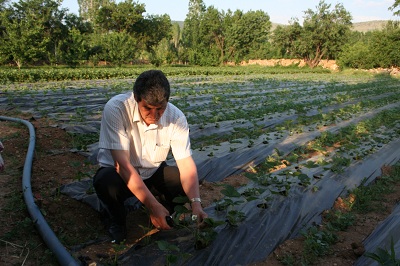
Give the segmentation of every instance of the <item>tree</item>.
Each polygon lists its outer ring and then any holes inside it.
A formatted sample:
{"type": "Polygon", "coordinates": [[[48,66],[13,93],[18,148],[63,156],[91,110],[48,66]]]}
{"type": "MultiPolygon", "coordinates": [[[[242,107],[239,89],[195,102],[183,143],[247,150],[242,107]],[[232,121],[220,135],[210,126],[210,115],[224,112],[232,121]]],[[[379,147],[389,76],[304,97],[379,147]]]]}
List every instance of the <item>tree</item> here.
{"type": "Polygon", "coordinates": [[[345,10],[342,4],[337,4],[333,10],[330,10],[331,5],[321,0],[315,12],[309,8],[305,13],[303,25],[302,27],[295,21],[286,29],[279,28],[278,32],[274,33],[274,40],[278,41],[275,45],[283,44],[287,53],[292,57],[301,58],[311,67],[316,67],[322,58],[329,59],[335,59],[342,49],[351,31],[351,16],[349,12],[345,10]]]}
{"type": "Polygon", "coordinates": [[[127,1],[116,3],[111,3],[100,8],[96,15],[95,24],[99,32],[107,34],[113,32],[123,32],[138,40],[136,41],[140,48],[149,52],[164,38],[170,38],[171,30],[171,21],[169,15],[150,15],[145,18],[142,14],[146,12],[144,4],[137,3],[132,0],[125,0],[127,1]]]}
{"type": "Polygon", "coordinates": [[[294,55],[295,53],[294,49],[296,41],[300,38],[302,30],[302,26],[299,24],[298,19],[292,19],[288,26],[284,26],[278,25],[274,31],[271,37],[273,45],[277,51],[276,56],[280,58],[286,58],[294,55]]]}
{"type": "MultiPolygon", "coordinates": [[[[5,26],[2,18],[6,19],[4,18],[6,17],[0,16],[0,45],[2,42],[1,40],[4,40],[6,31],[6,27],[5,26]]],[[[8,1],[9,0],[0,0],[0,14],[3,14],[4,16],[4,11],[5,13],[7,9],[6,5],[8,1]]],[[[0,62],[4,62],[5,61],[7,57],[6,55],[2,55],[0,51],[0,62]]]]}
{"type": "Polygon", "coordinates": [[[236,62],[248,59],[261,59],[265,57],[267,48],[269,44],[268,39],[271,26],[270,18],[268,14],[260,10],[256,11],[251,11],[244,13],[238,9],[230,18],[226,18],[231,22],[227,23],[227,30],[228,54],[234,57],[236,62]]]}
{"type": "Polygon", "coordinates": [[[90,22],[94,24],[97,11],[102,7],[107,5],[111,3],[111,1],[109,0],[78,0],[79,10],[79,16],[85,21],[90,22]]]}
{"type": "Polygon", "coordinates": [[[370,43],[370,52],[372,56],[377,67],[389,68],[390,67],[396,67],[400,66],[400,49],[399,51],[400,43],[400,21],[392,22],[394,21],[389,21],[384,29],[380,31],[374,31],[372,34],[372,39],[370,43]]]}
{"type": "Polygon", "coordinates": [[[342,4],[337,4],[333,10],[330,10],[331,5],[326,3],[322,0],[317,7],[317,11],[315,12],[309,9],[305,12],[305,16],[303,24],[303,30],[301,36],[296,45],[298,54],[302,56],[306,63],[311,67],[317,66],[322,58],[328,59],[328,55],[335,55],[342,50],[341,48],[345,42],[350,32],[351,22],[351,14],[345,10],[342,4]]]}
{"type": "Polygon", "coordinates": [[[255,58],[262,58],[266,56],[269,44],[268,40],[268,36],[271,26],[268,14],[261,11],[252,11],[245,13],[239,10],[234,13],[231,11],[226,12],[221,12],[212,6],[206,8],[201,0],[193,0],[189,2],[189,12],[184,22],[183,37],[183,44],[187,51],[187,58],[190,63],[202,65],[219,65],[229,60],[233,59],[238,62],[244,59],[255,58]]]}
{"type": "Polygon", "coordinates": [[[104,38],[106,60],[110,61],[114,63],[119,66],[132,60],[137,52],[136,48],[136,43],[134,39],[128,34],[124,32],[113,32],[115,33],[110,33],[103,36],[104,38]]]}
{"type": "Polygon", "coordinates": [[[70,66],[74,66],[78,65],[81,60],[88,60],[89,40],[89,34],[93,33],[91,23],[82,21],[82,18],[74,14],[67,14],[65,20],[65,24],[68,29],[68,33],[67,37],[63,39],[60,45],[60,54],[59,58],[65,63],[70,66]]]}
{"type": "Polygon", "coordinates": [[[202,13],[198,32],[199,37],[201,37],[201,41],[200,56],[202,60],[201,64],[206,65],[216,65],[224,63],[225,40],[224,14],[220,12],[212,6],[209,6],[206,11],[202,13]]]}
{"type": "Polygon", "coordinates": [[[133,33],[137,29],[136,25],[143,19],[143,13],[146,12],[144,4],[137,3],[132,0],[125,0],[127,1],[116,3],[112,2],[99,8],[95,16],[95,28],[104,33],[113,32],[120,32],[133,33]]]}
{"type": "Polygon", "coordinates": [[[67,35],[66,27],[62,22],[67,14],[65,9],[59,10],[60,2],[53,0],[20,0],[19,2],[15,2],[8,8],[1,13],[1,24],[5,29],[3,35],[5,36],[1,40],[1,49],[0,53],[9,55],[11,60],[14,61],[19,68],[25,63],[34,63],[46,61],[51,61],[51,58],[56,56],[56,50],[63,36],[67,35]]]}
{"type": "Polygon", "coordinates": [[[111,32],[106,34],[95,34],[90,35],[92,39],[88,53],[89,58],[96,66],[99,61],[104,61],[109,62],[118,66],[133,60],[138,52],[136,40],[129,34],[125,32],[111,32]]]}
{"type": "Polygon", "coordinates": [[[361,40],[354,43],[345,45],[343,51],[339,54],[338,61],[338,65],[342,68],[347,67],[361,69],[369,69],[374,67],[373,59],[370,52],[370,48],[368,44],[361,40]]]}
{"type": "Polygon", "coordinates": [[[202,0],[189,0],[189,6],[188,13],[185,19],[182,37],[183,44],[186,50],[184,56],[186,60],[193,64],[198,64],[200,59],[198,55],[199,45],[201,41],[199,37],[198,31],[200,26],[200,19],[203,12],[205,12],[206,8],[202,0]]]}
{"type": "Polygon", "coordinates": [[[146,17],[139,20],[132,28],[134,36],[138,39],[142,49],[148,52],[152,52],[154,47],[158,45],[164,38],[171,39],[172,26],[171,21],[169,15],[150,15],[146,17]]]}
{"type": "Polygon", "coordinates": [[[87,41],[84,35],[77,29],[73,27],[68,33],[68,37],[61,43],[60,47],[60,51],[62,51],[61,56],[62,61],[68,65],[74,67],[78,65],[80,60],[84,60],[87,50],[87,41]]]}
{"type": "Polygon", "coordinates": [[[163,39],[163,40],[159,42],[157,46],[153,47],[149,57],[152,64],[158,67],[162,64],[165,63],[171,64],[177,58],[176,55],[176,50],[174,46],[173,42],[171,42],[166,38],[163,39]]]}
{"type": "Polygon", "coordinates": [[[175,49],[179,49],[180,41],[181,43],[182,34],[180,26],[180,25],[176,22],[172,24],[172,39],[175,49]]]}
{"type": "Polygon", "coordinates": [[[395,0],[395,2],[390,8],[389,6],[389,10],[394,11],[393,15],[395,15],[400,16],[400,9],[396,11],[395,10],[395,9],[400,7],[400,0],[395,0]]]}
{"type": "Polygon", "coordinates": [[[400,22],[390,21],[386,25],[384,29],[372,31],[365,33],[353,33],[353,37],[340,54],[338,62],[341,67],[347,67],[367,69],[379,67],[383,68],[396,67],[400,66],[400,51],[398,48],[400,45],[400,22]]]}

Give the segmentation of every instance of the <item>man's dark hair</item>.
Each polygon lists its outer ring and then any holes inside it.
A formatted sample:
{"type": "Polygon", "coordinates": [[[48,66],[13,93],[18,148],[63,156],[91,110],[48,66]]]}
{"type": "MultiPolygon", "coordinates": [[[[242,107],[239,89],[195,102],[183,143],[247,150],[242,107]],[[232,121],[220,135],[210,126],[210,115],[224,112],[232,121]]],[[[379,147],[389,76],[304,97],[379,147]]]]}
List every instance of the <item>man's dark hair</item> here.
{"type": "Polygon", "coordinates": [[[170,85],[168,80],[162,71],[158,70],[148,70],[139,75],[135,82],[133,87],[133,91],[136,101],[139,102],[143,99],[150,105],[157,105],[162,104],[169,100],[170,92],[170,85]]]}

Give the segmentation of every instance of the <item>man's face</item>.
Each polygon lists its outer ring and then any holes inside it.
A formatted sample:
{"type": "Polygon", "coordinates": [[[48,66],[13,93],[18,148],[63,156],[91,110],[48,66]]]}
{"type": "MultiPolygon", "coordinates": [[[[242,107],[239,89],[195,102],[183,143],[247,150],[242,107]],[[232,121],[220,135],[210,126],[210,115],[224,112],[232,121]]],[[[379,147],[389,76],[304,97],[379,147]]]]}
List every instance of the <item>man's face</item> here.
{"type": "Polygon", "coordinates": [[[147,125],[154,124],[156,124],[161,117],[165,110],[167,106],[167,102],[164,103],[159,105],[151,105],[147,103],[143,98],[138,104],[139,111],[142,118],[147,125]]]}

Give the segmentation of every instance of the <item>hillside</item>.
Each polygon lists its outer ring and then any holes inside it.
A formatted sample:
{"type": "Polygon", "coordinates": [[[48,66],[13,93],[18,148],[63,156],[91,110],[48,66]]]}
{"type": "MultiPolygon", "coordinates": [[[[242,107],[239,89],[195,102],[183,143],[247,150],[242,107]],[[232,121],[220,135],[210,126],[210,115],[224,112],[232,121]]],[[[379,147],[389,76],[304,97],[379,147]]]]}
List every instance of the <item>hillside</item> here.
{"type": "MultiPolygon", "coordinates": [[[[370,21],[353,23],[353,28],[351,28],[355,31],[365,32],[375,30],[379,30],[383,28],[387,22],[386,20],[377,20],[373,21],[370,21]]],[[[272,32],[278,25],[285,26],[282,24],[272,22],[272,26],[271,28],[272,32]]],[[[183,28],[184,21],[172,21],[172,23],[177,23],[181,26],[179,27],[183,28]]]]}
{"type": "MultiPolygon", "coordinates": [[[[353,25],[352,30],[357,31],[364,32],[376,30],[380,30],[384,28],[384,27],[388,21],[386,20],[373,20],[375,21],[370,21],[353,23],[353,25]]],[[[283,24],[276,23],[272,22],[272,26],[271,29],[272,31],[279,25],[283,26],[283,24]]]]}
{"type": "Polygon", "coordinates": [[[383,29],[387,22],[386,20],[373,20],[375,21],[371,21],[363,22],[353,23],[353,30],[357,31],[364,32],[375,30],[379,30],[383,29]]]}

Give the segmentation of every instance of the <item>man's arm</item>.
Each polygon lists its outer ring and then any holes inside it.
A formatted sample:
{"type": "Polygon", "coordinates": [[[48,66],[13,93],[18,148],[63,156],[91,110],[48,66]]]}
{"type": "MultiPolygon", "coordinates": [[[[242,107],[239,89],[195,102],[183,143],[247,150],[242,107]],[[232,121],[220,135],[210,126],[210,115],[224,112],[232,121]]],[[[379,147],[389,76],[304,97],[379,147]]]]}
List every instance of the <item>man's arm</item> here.
{"type": "MultiPolygon", "coordinates": [[[[199,188],[199,184],[197,172],[197,168],[193,159],[190,155],[189,157],[182,159],[176,161],[180,174],[181,183],[186,195],[189,199],[200,198],[199,188]]],[[[202,208],[201,203],[196,201],[191,203],[193,215],[197,215],[198,219],[198,222],[202,222],[201,221],[209,216],[204,212],[202,208]]]]}
{"type": "Polygon", "coordinates": [[[150,213],[150,217],[153,224],[156,228],[165,229],[171,229],[167,223],[165,217],[170,215],[168,211],[161,203],[160,204],[144,183],[142,179],[139,175],[134,167],[130,163],[129,151],[123,150],[111,150],[111,153],[114,160],[116,169],[118,173],[122,178],[125,182],[132,193],[149,209],[150,213]]]}

